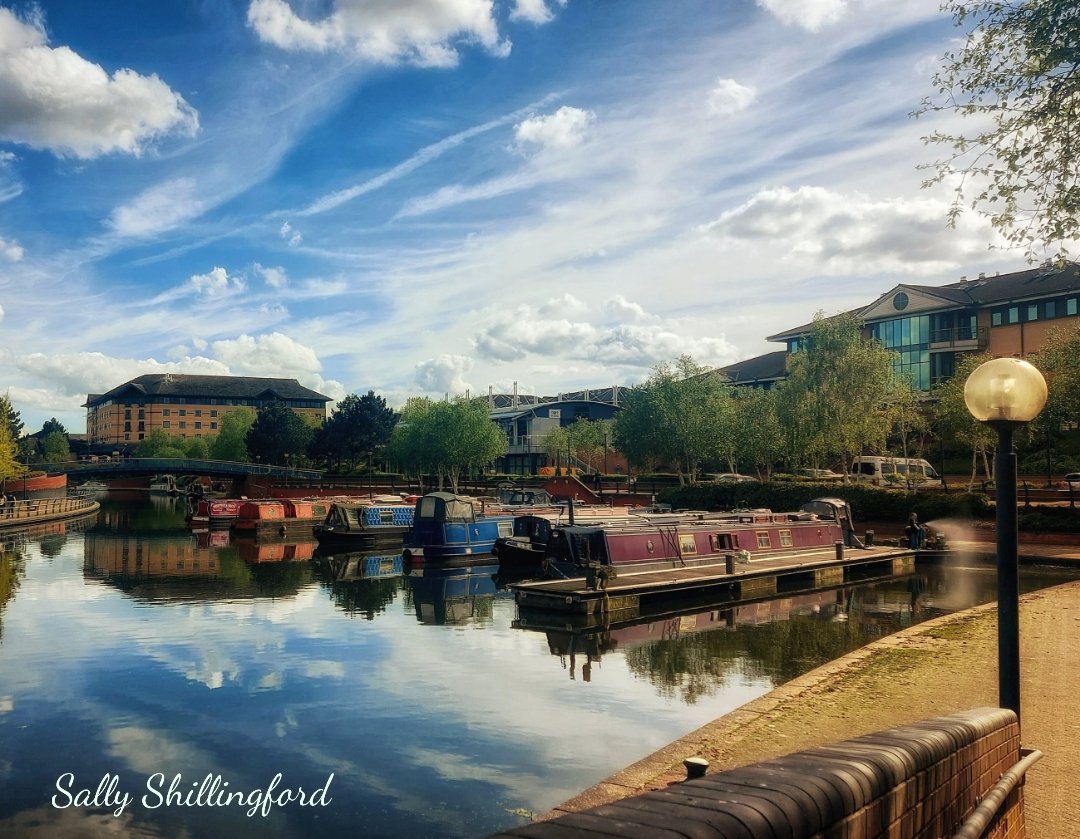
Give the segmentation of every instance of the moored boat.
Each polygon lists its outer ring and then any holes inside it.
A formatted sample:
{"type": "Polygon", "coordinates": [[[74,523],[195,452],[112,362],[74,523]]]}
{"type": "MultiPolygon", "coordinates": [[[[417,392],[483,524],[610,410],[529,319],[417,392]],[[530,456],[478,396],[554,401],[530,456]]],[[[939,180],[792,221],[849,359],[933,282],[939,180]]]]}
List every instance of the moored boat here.
{"type": "Polygon", "coordinates": [[[850,507],[841,499],[818,499],[791,513],[775,513],[769,510],[740,511],[718,518],[665,518],[630,524],[568,525],[555,528],[548,541],[544,562],[545,571],[552,576],[576,577],[606,566],[616,570],[652,571],[722,563],[729,558],[745,560],[772,554],[817,550],[853,540],[850,507]]]}
{"type": "Polygon", "coordinates": [[[231,526],[237,533],[251,533],[256,535],[290,533],[296,534],[305,533],[311,534],[316,526],[324,521],[332,503],[325,499],[275,499],[273,500],[244,500],[239,506],[237,515],[231,526]]]}
{"type": "Polygon", "coordinates": [[[188,524],[194,527],[229,528],[237,518],[242,499],[208,498],[201,498],[194,501],[187,517],[188,524]]]}
{"type": "Polygon", "coordinates": [[[314,534],[320,546],[334,550],[357,550],[379,543],[398,542],[413,522],[414,507],[398,503],[374,503],[370,500],[339,500],[330,503],[323,522],[314,526],[314,534]]]}
{"type": "Polygon", "coordinates": [[[490,554],[497,538],[511,536],[513,532],[513,515],[478,515],[474,505],[470,499],[444,492],[434,492],[423,496],[417,501],[412,525],[405,534],[403,542],[403,555],[407,561],[420,560],[428,561],[482,554],[490,554]]]}

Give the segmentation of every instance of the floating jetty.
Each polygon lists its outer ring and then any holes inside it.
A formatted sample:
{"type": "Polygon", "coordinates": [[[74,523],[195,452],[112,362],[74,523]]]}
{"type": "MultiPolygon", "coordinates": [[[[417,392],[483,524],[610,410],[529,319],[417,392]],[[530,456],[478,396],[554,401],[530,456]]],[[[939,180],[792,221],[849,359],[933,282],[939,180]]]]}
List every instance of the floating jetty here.
{"type": "Polygon", "coordinates": [[[524,582],[511,585],[518,607],[530,610],[545,610],[583,618],[600,615],[609,617],[631,615],[662,607],[665,603],[703,596],[730,601],[761,599],[798,591],[832,587],[879,576],[897,576],[914,572],[915,551],[890,547],[848,548],[838,545],[833,548],[787,554],[779,553],[748,561],[729,554],[721,562],[655,571],[619,571],[616,577],[604,580],[585,577],[524,582]]]}
{"type": "Polygon", "coordinates": [[[40,498],[25,500],[9,501],[0,505],[0,530],[14,529],[47,522],[86,515],[97,512],[100,508],[100,502],[90,497],[77,495],[57,498],[40,498]]]}

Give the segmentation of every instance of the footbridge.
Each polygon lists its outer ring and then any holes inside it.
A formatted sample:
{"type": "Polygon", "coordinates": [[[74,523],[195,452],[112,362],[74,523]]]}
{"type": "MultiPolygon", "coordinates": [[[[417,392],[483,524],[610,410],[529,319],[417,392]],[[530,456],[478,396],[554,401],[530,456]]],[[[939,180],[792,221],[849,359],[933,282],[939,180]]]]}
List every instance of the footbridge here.
{"type": "Polygon", "coordinates": [[[214,478],[238,478],[250,476],[263,476],[275,479],[292,479],[304,481],[319,481],[323,476],[322,470],[256,463],[178,458],[119,458],[94,461],[83,461],[49,465],[48,470],[53,473],[67,473],[70,481],[76,483],[90,479],[107,480],[111,478],[138,477],[156,475],[196,475],[214,478]]]}

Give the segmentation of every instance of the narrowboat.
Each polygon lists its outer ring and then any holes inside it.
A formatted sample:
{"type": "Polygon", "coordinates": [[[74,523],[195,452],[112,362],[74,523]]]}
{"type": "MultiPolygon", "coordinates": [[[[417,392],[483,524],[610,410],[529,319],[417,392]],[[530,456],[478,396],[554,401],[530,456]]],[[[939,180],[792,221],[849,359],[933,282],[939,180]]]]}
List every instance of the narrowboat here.
{"type": "Polygon", "coordinates": [[[416,503],[412,525],[405,534],[403,542],[403,555],[406,561],[450,559],[481,554],[490,554],[497,538],[512,536],[514,515],[478,515],[471,499],[444,492],[434,492],[422,496],[416,503]]]}
{"type": "Polygon", "coordinates": [[[399,542],[413,522],[414,507],[403,504],[376,504],[369,501],[349,500],[331,502],[323,522],[314,526],[314,535],[320,546],[327,549],[341,551],[362,549],[378,542],[399,542]]]}
{"type": "Polygon", "coordinates": [[[212,498],[202,498],[189,501],[190,511],[186,518],[189,524],[194,527],[229,528],[237,518],[242,501],[238,499],[212,498]]]}
{"type": "Polygon", "coordinates": [[[276,499],[274,500],[245,500],[240,505],[236,519],[232,522],[232,528],[239,533],[268,534],[313,532],[314,528],[325,520],[331,503],[323,499],[276,499]]]}
{"type": "Polygon", "coordinates": [[[550,537],[543,562],[545,574],[557,577],[583,577],[590,568],[609,566],[616,570],[639,571],[663,570],[721,563],[731,556],[746,560],[772,554],[787,554],[821,549],[840,543],[853,544],[850,507],[841,499],[817,499],[790,513],[776,513],[769,510],[738,511],[722,518],[681,520],[662,518],[642,524],[569,525],[555,528],[550,537]]]}

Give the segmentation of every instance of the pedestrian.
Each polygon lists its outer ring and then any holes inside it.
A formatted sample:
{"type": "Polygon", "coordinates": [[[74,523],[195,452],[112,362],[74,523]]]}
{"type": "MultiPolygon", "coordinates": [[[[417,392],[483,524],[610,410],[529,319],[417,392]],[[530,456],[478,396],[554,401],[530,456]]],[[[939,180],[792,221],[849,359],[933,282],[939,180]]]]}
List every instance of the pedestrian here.
{"type": "Polygon", "coordinates": [[[908,548],[912,550],[917,550],[923,547],[924,529],[918,520],[917,514],[913,511],[909,517],[908,523],[904,531],[908,541],[908,548]]]}

